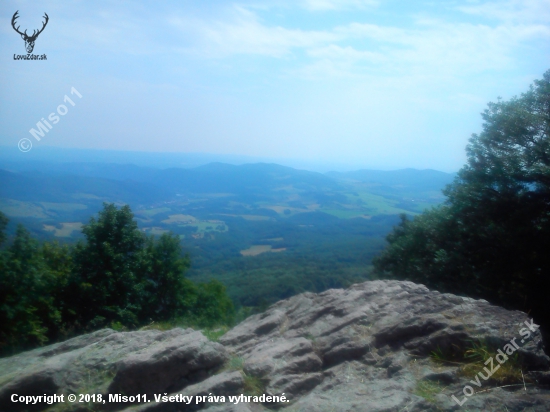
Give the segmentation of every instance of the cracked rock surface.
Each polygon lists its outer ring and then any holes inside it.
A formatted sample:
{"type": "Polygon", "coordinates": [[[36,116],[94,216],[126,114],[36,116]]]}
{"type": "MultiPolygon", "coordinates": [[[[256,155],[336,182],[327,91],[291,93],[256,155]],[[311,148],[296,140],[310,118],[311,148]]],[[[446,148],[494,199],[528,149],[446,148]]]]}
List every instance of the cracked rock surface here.
{"type": "MultiPolygon", "coordinates": [[[[275,304],[262,314],[251,317],[224,335],[219,341],[230,351],[244,358],[244,370],[265,380],[267,389],[273,393],[285,392],[294,401],[288,406],[282,404],[282,411],[415,411],[461,410],[451,395],[463,400],[463,388],[471,379],[461,375],[458,367],[451,364],[438,364],[431,359],[432,352],[450,349],[465,351],[473,341],[488,341],[501,348],[512,339],[520,337],[519,332],[529,318],[520,311],[508,311],[484,301],[431,291],[422,285],[398,281],[370,281],[345,289],[333,289],[319,294],[305,293],[275,304]]],[[[519,386],[486,391],[469,397],[463,406],[467,410],[550,411],[550,387],[530,387],[528,391],[519,386]]],[[[541,371],[540,380],[548,377],[549,358],[544,354],[540,334],[537,330],[519,351],[529,371],[541,371]]],[[[481,391],[496,385],[482,380],[481,391]]]]}
{"type": "MultiPolygon", "coordinates": [[[[351,411],[395,412],[400,411],[550,411],[550,359],[545,355],[540,333],[533,327],[527,340],[519,331],[530,324],[528,316],[520,311],[509,311],[486,302],[433,291],[412,282],[394,281],[370,281],[344,289],[331,289],[319,294],[305,293],[274,304],[266,312],[250,317],[220,338],[218,343],[208,341],[200,332],[189,329],[174,329],[170,331],[143,331],[119,333],[111,330],[104,330],[0,360],[0,411],[40,410],[13,404],[9,400],[9,394],[31,395],[61,393],[103,393],[146,394],[152,401],[155,394],[190,396],[222,395],[226,397],[250,392],[250,381],[260,383],[264,394],[284,395],[291,401],[276,404],[203,402],[199,404],[163,403],[94,405],[95,410],[170,411],[250,412],[276,410],[284,412],[351,411]],[[464,367],[443,354],[462,353],[485,341],[495,348],[505,348],[513,338],[518,348],[511,346],[522,363],[521,370],[526,382],[504,387],[491,377],[480,379],[475,368],[466,374],[464,367]],[[239,370],[229,369],[230,360],[238,360],[239,370]],[[474,394],[465,398],[463,391],[468,385],[474,394]],[[461,407],[452,398],[453,394],[459,402],[465,401],[461,407]]],[[[55,407],[51,410],[87,410],[83,404],[64,409],[55,407]]],[[[479,371],[488,375],[479,363],[479,371]]]]}

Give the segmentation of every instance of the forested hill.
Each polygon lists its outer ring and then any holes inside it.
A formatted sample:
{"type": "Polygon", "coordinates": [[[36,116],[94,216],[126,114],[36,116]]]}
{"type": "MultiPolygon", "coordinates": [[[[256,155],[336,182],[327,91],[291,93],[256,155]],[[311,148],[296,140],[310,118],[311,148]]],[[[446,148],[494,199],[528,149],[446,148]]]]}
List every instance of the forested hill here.
{"type": "Polygon", "coordinates": [[[103,203],[128,204],[134,213],[139,229],[149,235],[158,236],[170,232],[179,236],[183,249],[191,258],[189,277],[198,280],[218,279],[228,286],[228,292],[237,304],[255,306],[275,301],[306,290],[317,291],[344,286],[367,278],[372,259],[384,246],[384,238],[398,222],[399,213],[414,215],[443,201],[442,188],[453,179],[452,175],[439,172],[411,170],[395,172],[360,171],[348,174],[318,173],[268,163],[246,164],[238,166],[216,162],[192,168],[156,168],[131,164],[78,162],[1,162],[0,169],[0,210],[10,218],[7,234],[14,234],[16,223],[21,223],[37,238],[44,240],[53,239],[70,243],[82,238],[82,227],[103,208],[103,203]]]}
{"type": "MultiPolygon", "coordinates": [[[[177,168],[158,169],[128,164],[104,163],[57,163],[47,162],[10,164],[0,163],[1,175],[3,183],[0,189],[0,198],[7,200],[39,202],[74,202],[97,210],[98,200],[129,203],[138,208],[176,200],[182,196],[193,196],[203,194],[212,194],[249,204],[258,201],[275,202],[276,206],[313,211],[306,206],[315,204],[315,210],[328,208],[345,212],[355,209],[359,217],[362,204],[365,214],[417,212],[442,200],[441,189],[452,181],[453,175],[437,171],[409,169],[391,172],[363,170],[345,173],[331,172],[325,174],[295,169],[275,164],[258,163],[237,166],[217,162],[189,169],[177,168]]],[[[7,215],[13,214],[6,210],[7,215]]]]}

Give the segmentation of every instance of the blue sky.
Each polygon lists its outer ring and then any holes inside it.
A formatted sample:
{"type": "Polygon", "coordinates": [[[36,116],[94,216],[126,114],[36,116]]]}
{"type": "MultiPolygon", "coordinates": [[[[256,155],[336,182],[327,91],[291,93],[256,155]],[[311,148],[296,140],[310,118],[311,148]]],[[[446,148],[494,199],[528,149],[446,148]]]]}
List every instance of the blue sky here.
{"type": "Polygon", "coordinates": [[[0,146],[16,147],[21,138],[30,138],[34,148],[42,146],[165,152],[194,152],[242,155],[292,162],[301,161],[339,165],[339,169],[393,169],[409,167],[456,171],[465,163],[464,149],[471,134],[481,131],[481,113],[489,101],[519,95],[550,67],[550,0],[450,1],[334,0],[213,1],[7,1],[0,3],[0,146]],[[18,25],[29,31],[41,27],[43,12],[49,13],[49,24],[36,40],[34,54],[47,54],[47,61],[15,61],[13,54],[25,54],[24,42],[9,24],[16,9],[19,13],[18,25]],[[64,103],[69,110],[39,142],[28,131],[64,103]],[[63,101],[65,94],[74,100],[74,107],[63,101]],[[70,93],[74,87],[83,97],[70,93]]]}

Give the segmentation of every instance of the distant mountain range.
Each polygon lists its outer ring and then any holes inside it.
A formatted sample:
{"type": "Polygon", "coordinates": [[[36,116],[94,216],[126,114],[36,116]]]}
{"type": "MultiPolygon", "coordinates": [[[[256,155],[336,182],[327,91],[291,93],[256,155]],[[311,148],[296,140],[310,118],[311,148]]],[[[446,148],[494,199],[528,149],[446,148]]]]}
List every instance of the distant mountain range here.
{"type": "Polygon", "coordinates": [[[190,255],[192,264],[187,276],[199,281],[215,278],[223,282],[234,301],[246,306],[264,305],[306,290],[319,291],[347,285],[368,278],[370,261],[385,245],[384,237],[399,220],[399,213],[414,215],[445,200],[440,190],[453,180],[454,175],[433,170],[406,169],[395,171],[360,170],[349,172],[318,173],[270,163],[247,163],[238,165],[216,162],[187,167],[173,167],[168,158],[163,165],[112,161],[43,157],[27,157],[11,158],[4,153],[0,158],[0,210],[11,218],[7,233],[12,237],[17,223],[21,223],[37,238],[72,242],[83,237],[81,227],[101,210],[103,202],[130,205],[139,229],[148,235],[157,236],[171,232],[179,237],[183,250],[190,255]]]}
{"type": "Polygon", "coordinates": [[[64,224],[75,228],[100,210],[103,202],[129,204],[134,212],[140,217],[145,229],[157,234],[169,230],[185,232],[182,219],[197,222],[196,227],[213,227],[207,221],[216,221],[215,227],[225,227],[228,219],[262,220],[267,219],[307,224],[337,219],[368,218],[379,215],[415,214],[444,200],[441,190],[454,179],[454,175],[433,170],[408,169],[393,171],[364,170],[321,173],[297,169],[272,163],[256,163],[236,165],[219,162],[214,162],[190,168],[152,167],[128,163],[79,161],[65,162],[47,154],[38,159],[17,158],[6,161],[6,155],[0,156],[0,209],[11,218],[35,228],[35,233],[71,233],[67,232],[53,232],[52,225],[61,228],[64,224]]]}
{"type": "Polygon", "coordinates": [[[217,193],[230,193],[242,195],[249,195],[263,193],[291,185],[295,190],[320,192],[344,190],[344,186],[351,183],[361,183],[371,192],[388,196],[404,194],[421,196],[427,192],[440,190],[453,179],[454,175],[433,170],[408,169],[393,171],[360,170],[351,172],[329,172],[325,174],[295,169],[275,164],[246,164],[237,166],[223,163],[213,163],[189,169],[178,168],[158,169],[127,164],[81,163],[68,163],[41,163],[29,165],[20,165],[15,172],[0,169],[0,197],[20,200],[37,201],[67,201],[74,198],[76,193],[89,192],[98,197],[125,202],[142,202],[152,198],[167,200],[174,196],[184,194],[217,193]]]}
{"type": "MultiPolygon", "coordinates": [[[[44,164],[75,163],[99,163],[106,164],[111,163],[133,165],[144,167],[161,169],[170,168],[193,168],[212,163],[222,163],[236,165],[263,163],[279,164],[297,169],[314,171],[324,173],[331,171],[347,172],[353,170],[366,169],[364,165],[357,163],[330,162],[325,160],[301,159],[284,158],[286,159],[252,156],[216,154],[211,153],[151,152],[128,151],[64,148],[37,145],[31,151],[23,153],[14,146],[0,146],[0,168],[10,170],[29,170],[35,167],[42,168],[44,164]]],[[[397,169],[399,167],[389,166],[385,169],[397,169]]]]}
{"type": "Polygon", "coordinates": [[[66,162],[77,163],[102,163],[131,164],[139,166],[155,168],[191,168],[215,162],[234,164],[254,163],[268,160],[263,158],[247,156],[229,155],[220,155],[204,153],[173,153],[151,152],[105,150],[87,149],[61,148],[44,146],[46,147],[34,147],[31,151],[23,153],[15,147],[0,147],[0,162],[1,168],[18,169],[24,168],[26,170],[33,167],[43,167],[47,164],[52,165],[66,162]]]}

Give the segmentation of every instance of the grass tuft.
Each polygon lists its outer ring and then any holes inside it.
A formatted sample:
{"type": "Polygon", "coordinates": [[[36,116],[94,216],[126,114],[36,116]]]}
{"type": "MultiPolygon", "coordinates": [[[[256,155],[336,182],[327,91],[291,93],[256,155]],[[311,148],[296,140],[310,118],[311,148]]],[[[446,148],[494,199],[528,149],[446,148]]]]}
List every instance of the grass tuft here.
{"type": "Polygon", "coordinates": [[[244,375],[244,394],[248,396],[260,396],[265,393],[265,383],[259,378],[245,374],[244,375]]]}
{"type": "Polygon", "coordinates": [[[225,364],[224,370],[229,371],[243,370],[244,364],[245,362],[243,358],[234,356],[235,357],[231,357],[229,361],[225,364]]]}
{"type": "Polygon", "coordinates": [[[229,329],[229,327],[227,326],[219,326],[221,327],[213,328],[206,328],[201,330],[204,336],[208,338],[209,340],[214,342],[218,342],[219,338],[225,334],[229,329]]]}
{"type": "Polygon", "coordinates": [[[443,391],[444,387],[438,381],[426,380],[422,380],[418,382],[418,383],[413,393],[416,395],[421,397],[427,400],[428,402],[433,403],[436,401],[435,396],[443,391]]]}
{"type": "Polygon", "coordinates": [[[523,376],[522,372],[524,367],[518,354],[510,355],[504,363],[500,364],[496,359],[498,352],[496,347],[484,341],[478,342],[472,341],[467,349],[461,349],[458,345],[444,350],[438,347],[431,355],[431,359],[438,364],[459,366],[458,374],[468,378],[475,378],[480,372],[487,376],[486,368],[495,372],[490,376],[490,380],[499,384],[511,384],[523,382],[523,376]],[[485,366],[485,362],[492,358],[493,360],[493,366],[491,369],[491,363],[485,366]]]}
{"type": "MultiPolygon", "coordinates": [[[[211,341],[216,342],[218,341],[220,337],[224,335],[230,328],[229,326],[225,325],[209,328],[201,328],[194,323],[179,319],[178,320],[159,322],[153,322],[150,324],[139,329],[140,330],[153,330],[166,331],[177,327],[184,328],[190,328],[201,331],[205,337],[211,341]]],[[[115,330],[119,330],[117,328],[112,326],[115,330]]]]}
{"type": "Polygon", "coordinates": [[[508,357],[508,360],[501,364],[496,359],[497,351],[484,343],[475,344],[465,352],[465,357],[471,361],[462,367],[460,373],[464,376],[474,378],[480,371],[487,375],[487,373],[484,368],[491,370],[491,364],[485,365],[486,360],[493,358],[493,370],[496,370],[490,378],[500,384],[511,384],[523,382],[523,377],[522,372],[523,366],[517,353],[508,357]]]}

